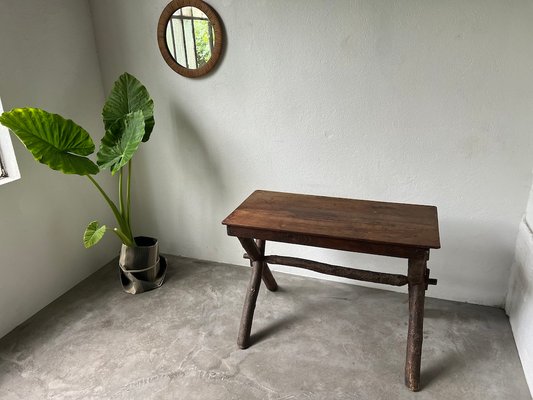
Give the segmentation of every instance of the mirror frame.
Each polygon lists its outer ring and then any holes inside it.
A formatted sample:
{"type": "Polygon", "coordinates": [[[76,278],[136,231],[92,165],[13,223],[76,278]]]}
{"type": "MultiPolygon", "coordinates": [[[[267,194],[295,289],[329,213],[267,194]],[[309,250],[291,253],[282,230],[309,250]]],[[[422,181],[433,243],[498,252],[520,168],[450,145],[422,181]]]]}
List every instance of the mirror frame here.
{"type": "Polygon", "coordinates": [[[200,0],[173,0],[165,7],[159,19],[157,30],[157,37],[159,48],[164,59],[171,68],[180,75],[192,78],[199,77],[208,74],[216,65],[221,55],[224,40],[221,20],[213,8],[206,3],[200,0]],[[179,64],[172,56],[168,47],[166,39],[166,32],[167,26],[172,15],[180,8],[190,6],[200,9],[208,18],[212,24],[215,34],[215,42],[211,57],[207,63],[200,68],[196,69],[189,69],[179,64]]]}

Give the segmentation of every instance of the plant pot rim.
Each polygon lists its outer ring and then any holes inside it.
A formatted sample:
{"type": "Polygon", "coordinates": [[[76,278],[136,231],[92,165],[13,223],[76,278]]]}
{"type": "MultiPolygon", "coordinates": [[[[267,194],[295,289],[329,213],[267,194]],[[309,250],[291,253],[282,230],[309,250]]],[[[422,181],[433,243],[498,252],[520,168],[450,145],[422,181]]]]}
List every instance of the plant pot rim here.
{"type": "MultiPolygon", "coordinates": [[[[154,247],[158,245],[158,239],[153,237],[145,236],[136,236],[134,238],[136,246],[137,247],[141,248],[145,248],[154,247]]],[[[124,245],[124,246],[128,247],[132,247],[130,246],[124,245]]]]}

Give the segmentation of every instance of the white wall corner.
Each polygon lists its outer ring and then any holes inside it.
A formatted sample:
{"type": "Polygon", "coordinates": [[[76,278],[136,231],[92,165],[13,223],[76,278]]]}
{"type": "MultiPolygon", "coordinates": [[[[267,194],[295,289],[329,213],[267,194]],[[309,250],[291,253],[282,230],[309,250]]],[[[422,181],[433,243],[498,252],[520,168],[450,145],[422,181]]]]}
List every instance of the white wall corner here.
{"type": "MultiPolygon", "coordinates": [[[[20,178],[20,173],[13,148],[9,131],[4,126],[0,125],[0,158],[2,165],[1,165],[7,172],[7,177],[0,177],[0,185],[16,180],[20,178]]],[[[0,114],[3,113],[3,107],[0,98],[0,114]]]]}
{"type": "Polygon", "coordinates": [[[526,217],[521,222],[517,239],[514,262],[512,267],[506,303],[506,311],[509,316],[511,326],[519,355],[530,390],[533,396],[533,285],[533,233],[531,230],[526,217]]]}

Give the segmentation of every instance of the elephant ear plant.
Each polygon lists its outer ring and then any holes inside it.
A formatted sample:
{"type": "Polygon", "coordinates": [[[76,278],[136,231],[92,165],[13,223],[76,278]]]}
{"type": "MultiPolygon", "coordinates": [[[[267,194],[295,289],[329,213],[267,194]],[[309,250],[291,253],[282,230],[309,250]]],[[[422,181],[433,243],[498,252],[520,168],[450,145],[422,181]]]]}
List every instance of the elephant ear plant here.
{"type": "MultiPolygon", "coordinates": [[[[158,275],[160,269],[147,275],[147,259],[142,255],[140,263],[144,270],[136,268],[123,268],[140,247],[150,247],[152,254],[157,243],[155,239],[140,237],[134,238],[131,227],[131,204],[130,200],[132,167],[132,158],[142,142],[148,141],[154,126],[154,104],[147,90],[140,81],[128,73],[123,73],[115,83],[104,105],[102,114],[105,130],[96,158],[96,163],[87,157],[95,152],[95,145],[88,132],[73,121],[37,108],[17,108],[0,115],[0,123],[10,129],[21,141],[37,161],[65,174],[74,174],[84,176],[92,183],[103,197],[113,212],[118,226],[111,229],[123,243],[120,261],[122,271],[130,281],[140,279],[134,272],[143,272],[142,278],[153,281],[158,275]],[[115,203],[93,177],[104,169],[109,169],[112,175],[118,175],[118,198],[115,203]],[[128,248],[131,254],[127,254],[128,248]]],[[[91,247],[101,239],[108,228],[94,220],[87,227],[83,237],[85,247],[91,247]]],[[[159,265],[159,256],[156,248],[155,262],[159,265]]],[[[134,293],[142,290],[137,287],[129,291],[134,293]]]]}

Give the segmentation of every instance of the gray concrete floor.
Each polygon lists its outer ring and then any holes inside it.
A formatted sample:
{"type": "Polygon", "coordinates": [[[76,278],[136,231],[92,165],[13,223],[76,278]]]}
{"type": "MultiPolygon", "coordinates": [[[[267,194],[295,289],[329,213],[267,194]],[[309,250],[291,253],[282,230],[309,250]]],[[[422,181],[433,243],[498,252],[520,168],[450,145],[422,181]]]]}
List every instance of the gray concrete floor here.
{"type": "Polygon", "coordinates": [[[530,399],[508,321],[503,310],[433,299],[427,300],[422,365],[422,392],[411,393],[402,385],[407,325],[407,295],[275,273],[281,290],[273,294],[261,288],[252,333],[253,346],[246,350],[239,350],[235,343],[249,269],[170,256],[168,280],[160,289],[139,295],[124,294],[119,287],[116,263],[109,264],[0,340],[0,399],[269,399],[302,400],[337,399],[530,399]]]}

